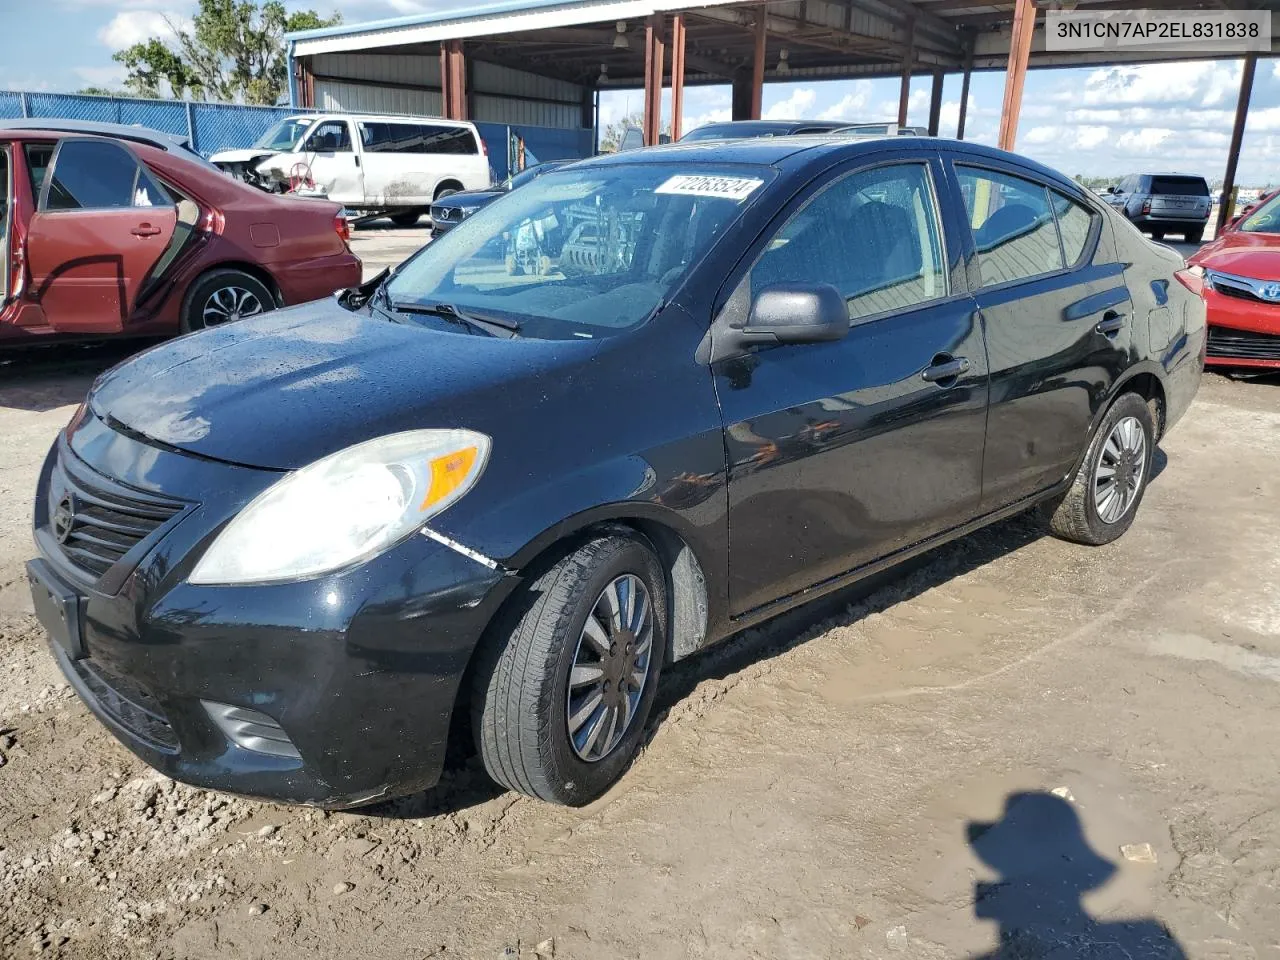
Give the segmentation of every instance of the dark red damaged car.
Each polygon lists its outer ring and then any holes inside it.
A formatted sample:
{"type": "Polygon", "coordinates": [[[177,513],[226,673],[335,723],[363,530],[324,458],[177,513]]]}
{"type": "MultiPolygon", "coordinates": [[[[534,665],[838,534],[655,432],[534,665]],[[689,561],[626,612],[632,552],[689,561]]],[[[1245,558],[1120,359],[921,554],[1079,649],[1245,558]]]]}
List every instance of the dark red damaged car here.
{"type": "Polygon", "coordinates": [[[145,137],[122,139],[34,129],[0,129],[0,345],[13,346],[66,337],[155,336],[194,330],[318,298],[361,282],[361,261],[348,249],[349,228],[338,204],[267,195],[145,137]]]}

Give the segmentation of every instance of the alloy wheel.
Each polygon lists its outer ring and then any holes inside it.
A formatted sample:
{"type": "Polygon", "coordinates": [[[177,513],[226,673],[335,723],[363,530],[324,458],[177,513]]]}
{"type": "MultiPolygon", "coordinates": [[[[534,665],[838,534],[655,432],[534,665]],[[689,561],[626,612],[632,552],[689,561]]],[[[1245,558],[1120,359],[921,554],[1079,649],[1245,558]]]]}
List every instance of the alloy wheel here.
{"type": "Polygon", "coordinates": [[[587,762],[600,761],[615,749],[632,724],[649,674],[653,639],[653,610],[649,592],[641,579],[633,574],[622,574],[606,586],[588,614],[579,639],[570,671],[567,698],[567,730],[572,747],[579,758],[587,762]]]}
{"type": "Polygon", "coordinates": [[[201,313],[203,325],[209,327],[263,313],[265,308],[258,296],[245,288],[232,285],[221,287],[214,291],[207,299],[201,313]]]}
{"type": "Polygon", "coordinates": [[[1124,517],[1137,498],[1145,475],[1146,461],[1146,439],[1142,424],[1134,417],[1125,417],[1114,425],[1103,446],[1094,474],[1094,505],[1099,518],[1103,523],[1114,524],[1124,517]]]}

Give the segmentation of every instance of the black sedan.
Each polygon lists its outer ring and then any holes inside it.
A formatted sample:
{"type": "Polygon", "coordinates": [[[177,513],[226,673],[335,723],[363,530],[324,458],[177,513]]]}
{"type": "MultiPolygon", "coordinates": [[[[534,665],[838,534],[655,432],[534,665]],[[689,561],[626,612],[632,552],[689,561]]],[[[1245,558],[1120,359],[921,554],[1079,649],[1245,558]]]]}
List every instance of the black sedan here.
{"type": "Polygon", "coordinates": [[[142,353],[103,375],[48,455],[37,489],[31,587],[57,663],[84,701],[135,753],[177,780],[237,792],[338,808],[423,789],[438,779],[450,730],[472,730],[483,763],[497,783],[550,801],[582,805],[611,787],[640,746],[663,669],[737,631],[1004,517],[1042,504],[1057,535],[1086,545],[1111,542],[1134,522],[1161,436],[1184,414],[1201,380],[1206,318],[1197,278],[1068,178],[1007,153],[954,141],[828,140],[807,137],[662,147],[578,163],[501,197],[424,250],[354,311],[323,301],[199,332],[142,353]],[[557,238],[524,267],[492,252],[491,237],[557,238]]]}
{"type": "Polygon", "coordinates": [[[477,211],[503,195],[573,161],[569,160],[555,160],[532,165],[489,189],[457,192],[440,198],[430,208],[433,238],[440,236],[477,211]]]}

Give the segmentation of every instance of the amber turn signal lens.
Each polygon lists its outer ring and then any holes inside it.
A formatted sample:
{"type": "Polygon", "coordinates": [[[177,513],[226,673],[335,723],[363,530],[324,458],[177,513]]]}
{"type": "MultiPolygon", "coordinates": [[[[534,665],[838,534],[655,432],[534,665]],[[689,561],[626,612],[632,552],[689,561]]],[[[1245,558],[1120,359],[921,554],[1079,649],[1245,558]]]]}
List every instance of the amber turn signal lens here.
{"type": "Polygon", "coordinates": [[[469,476],[479,454],[478,448],[473,446],[461,449],[431,460],[429,464],[431,479],[429,489],[419,509],[425,509],[439,502],[457,489],[469,476]]]}

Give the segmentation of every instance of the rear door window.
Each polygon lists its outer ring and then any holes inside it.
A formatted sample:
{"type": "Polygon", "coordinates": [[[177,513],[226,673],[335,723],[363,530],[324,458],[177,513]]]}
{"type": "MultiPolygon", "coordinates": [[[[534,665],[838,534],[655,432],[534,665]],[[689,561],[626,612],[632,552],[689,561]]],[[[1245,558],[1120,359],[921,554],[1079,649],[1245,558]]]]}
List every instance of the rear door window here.
{"type": "Polygon", "coordinates": [[[24,145],[24,150],[33,200],[38,203],[41,196],[45,176],[51,163],[56,144],[52,143],[33,143],[29,142],[24,145]]]}
{"type": "Polygon", "coordinates": [[[1018,281],[1062,270],[1065,266],[1047,186],[1001,172],[957,165],[956,170],[979,260],[982,287],[1018,281]]]}
{"type": "Polygon", "coordinates": [[[1083,256],[1091,234],[1095,215],[1083,205],[1052,189],[1050,192],[1067,266],[1075,266],[1083,256]]]}
{"type": "Polygon", "coordinates": [[[45,176],[48,181],[40,206],[41,210],[100,209],[123,208],[148,204],[136,202],[138,185],[141,178],[144,197],[156,189],[131,153],[112,140],[63,140],[54,155],[52,168],[45,176]]]}
{"type": "Polygon", "coordinates": [[[1155,195],[1202,197],[1209,196],[1209,189],[1207,183],[1203,178],[1194,177],[1156,176],[1151,178],[1151,193],[1155,195]]]}
{"type": "Polygon", "coordinates": [[[427,124],[417,124],[393,122],[383,123],[361,123],[361,135],[366,153],[378,153],[452,154],[457,155],[474,154],[478,152],[474,135],[469,128],[427,124]]]}

